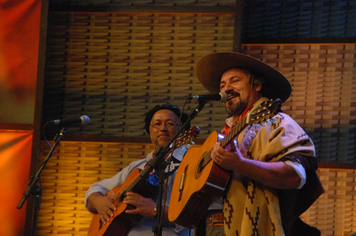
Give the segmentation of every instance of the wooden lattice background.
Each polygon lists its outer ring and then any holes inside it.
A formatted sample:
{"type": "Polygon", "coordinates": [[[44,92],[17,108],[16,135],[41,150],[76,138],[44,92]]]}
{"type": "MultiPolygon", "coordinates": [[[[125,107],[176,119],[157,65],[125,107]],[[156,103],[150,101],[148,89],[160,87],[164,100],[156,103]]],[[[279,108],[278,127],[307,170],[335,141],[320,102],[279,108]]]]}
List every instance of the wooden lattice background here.
{"type": "MultiPolygon", "coordinates": [[[[78,132],[74,129],[68,130],[69,134],[74,133],[97,135],[144,136],[143,121],[145,112],[156,104],[169,103],[182,106],[186,97],[195,94],[207,93],[194,77],[194,65],[199,58],[213,50],[222,51],[231,49],[233,45],[233,15],[203,15],[191,14],[185,15],[163,14],[60,14],[53,14],[49,30],[50,44],[48,48],[48,82],[46,92],[44,119],[82,114],[87,114],[91,118],[91,125],[84,131],[78,132]],[[68,29],[69,22],[73,22],[68,29]]],[[[196,118],[196,122],[201,126],[203,133],[208,134],[209,130],[204,127],[220,129],[221,124],[206,122],[213,119],[202,114],[196,118]]],[[[207,104],[205,113],[215,113],[214,120],[219,121],[225,118],[225,112],[222,107],[212,110],[217,104],[207,104]]]]}
{"type": "MultiPolygon", "coordinates": [[[[194,66],[199,58],[213,51],[230,51],[233,46],[233,16],[229,14],[222,15],[198,14],[122,14],[52,13],[50,20],[46,70],[47,70],[43,120],[48,120],[85,114],[91,117],[91,123],[84,131],[79,127],[72,127],[67,134],[107,136],[145,136],[143,121],[145,112],[153,106],[167,102],[182,107],[186,98],[192,95],[207,93],[195,78],[194,66]]],[[[288,77],[293,87],[293,94],[284,105],[284,109],[294,117],[315,141],[319,160],[323,162],[332,162],[355,163],[354,155],[356,146],[355,126],[356,122],[356,85],[352,83],[355,78],[355,44],[243,44],[242,52],[256,57],[277,68],[288,77]]],[[[221,129],[226,114],[220,103],[208,103],[200,115],[195,118],[193,123],[201,128],[200,138],[206,138],[212,131],[221,129]]],[[[186,108],[188,115],[197,104],[189,103],[186,108]]]]}
{"type": "MultiPolygon", "coordinates": [[[[96,0],[86,1],[73,0],[63,1],[54,0],[49,3],[74,6],[91,6],[118,7],[133,6],[167,6],[171,8],[191,5],[193,9],[229,7],[232,11],[199,13],[185,12],[145,12],[143,7],[141,12],[89,12],[57,11],[50,6],[47,37],[45,83],[43,106],[43,122],[54,119],[80,116],[86,113],[92,120],[86,129],[71,126],[67,131],[67,136],[74,135],[77,140],[61,142],[42,174],[43,196],[37,230],[37,235],[86,235],[91,219],[83,204],[85,192],[92,183],[110,177],[133,160],[143,157],[153,146],[139,140],[148,140],[143,128],[143,121],[146,110],[158,104],[168,102],[182,107],[187,96],[206,93],[195,77],[194,67],[198,59],[213,51],[231,51],[234,45],[234,0],[222,1],[179,0],[143,1],[96,0]],[[134,142],[112,142],[116,137],[137,138],[134,142]]],[[[319,162],[356,163],[355,153],[356,145],[356,110],[355,59],[356,43],[341,39],[356,37],[356,1],[310,1],[284,1],[256,0],[244,2],[244,13],[242,25],[242,52],[256,57],[277,68],[287,76],[293,87],[293,94],[282,106],[308,133],[315,143],[319,162]]],[[[318,173],[327,192],[302,216],[306,222],[319,228],[323,235],[346,235],[356,232],[355,205],[355,169],[320,168],[318,173]]],[[[192,122],[202,129],[199,139],[204,140],[213,130],[220,130],[226,115],[222,105],[214,102],[206,105],[204,109],[192,122]]],[[[41,161],[45,158],[49,150],[43,141],[41,149],[41,161]]],[[[197,104],[191,102],[186,105],[188,115],[197,104]]],[[[47,128],[46,132],[49,137],[57,132],[57,128],[47,128]]]]}

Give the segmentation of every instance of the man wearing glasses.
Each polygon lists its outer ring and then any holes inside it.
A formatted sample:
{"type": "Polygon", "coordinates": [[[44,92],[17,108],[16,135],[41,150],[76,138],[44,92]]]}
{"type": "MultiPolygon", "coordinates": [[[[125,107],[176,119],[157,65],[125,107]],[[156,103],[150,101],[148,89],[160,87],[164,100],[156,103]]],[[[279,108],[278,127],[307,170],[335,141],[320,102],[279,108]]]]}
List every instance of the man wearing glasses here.
{"type": "MultiPolygon", "coordinates": [[[[109,191],[118,186],[123,185],[133,171],[144,168],[149,161],[153,158],[156,151],[160,148],[166,146],[178,130],[178,125],[185,123],[189,116],[185,113],[181,114],[180,108],[167,104],[156,106],[148,112],[145,118],[145,128],[151,139],[154,146],[154,150],[148,154],[146,158],[132,162],[114,176],[92,185],[88,190],[85,197],[85,205],[90,212],[100,215],[100,223],[98,227],[109,225],[113,222],[114,214],[117,209],[113,202],[115,195],[107,195],[109,191]],[[179,124],[179,119],[182,114],[181,121],[179,124]]],[[[157,209],[156,197],[145,197],[130,190],[123,198],[123,203],[131,207],[126,208],[122,214],[127,214],[128,217],[133,216],[140,216],[137,221],[130,227],[127,235],[132,236],[153,235],[152,231],[152,227],[156,225],[157,221],[156,217],[157,209]]],[[[165,197],[163,211],[162,235],[169,236],[183,236],[190,235],[190,230],[169,222],[167,217],[170,194],[176,170],[187,149],[183,146],[174,150],[172,154],[174,157],[166,169],[166,178],[165,183],[166,187],[164,197],[165,197]]],[[[157,185],[157,176],[152,172],[148,178],[148,182],[153,186],[157,185]]],[[[126,224],[129,220],[124,219],[121,223],[126,224]]]]}

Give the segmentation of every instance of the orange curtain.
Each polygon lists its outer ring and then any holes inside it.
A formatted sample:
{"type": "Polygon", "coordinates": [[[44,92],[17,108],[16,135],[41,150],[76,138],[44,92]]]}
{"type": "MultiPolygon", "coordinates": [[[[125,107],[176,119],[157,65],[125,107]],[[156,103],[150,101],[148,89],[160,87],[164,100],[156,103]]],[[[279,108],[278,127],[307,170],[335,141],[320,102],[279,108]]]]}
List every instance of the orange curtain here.
{"type": "Polygon", "coordinates": [[[26,218],[26,204],[19,210],[17,206],[21,199],[26,188],[29,177],[30,164],[31,160],[32,131],[12,131],[0,130],[0,192],[1,190],[0,199],[0,207],[1,211],[0,218],[0,235],[24,235],[25,222],[26,218]]]}
{"type": "Polygon", "coordinates": [[[34,116],[35,93],[36,89],[37,71],[39,42],[41,9],[41,0],[0,0],[0,123],[19,123],[32,124],[34,116]]]}
{"type": "MultiPolygon", "coordinates": [[[[15,124],[33,124],[34,116],[38,58],[40,31],[41,5],[41,0],[0,0],[0,124],[10,123],[15,124]]],[[[26,204],[19,210],[17,206],[22,197],[23,193],[26,189],[29,178],[31,155],[31,151],[33,131],[7,130],[0,130],[0,207],[1,211],[0,218],[0,236],[4,235],[24,235],[26,216],[26,204]]]]}

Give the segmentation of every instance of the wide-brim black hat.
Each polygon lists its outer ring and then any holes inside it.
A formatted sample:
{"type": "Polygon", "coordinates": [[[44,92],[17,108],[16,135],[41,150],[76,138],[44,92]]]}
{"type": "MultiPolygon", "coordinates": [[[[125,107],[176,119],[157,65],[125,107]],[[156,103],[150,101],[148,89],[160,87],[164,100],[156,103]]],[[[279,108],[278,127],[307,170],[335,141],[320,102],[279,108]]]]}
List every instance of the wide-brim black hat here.
{"type": "Polygon", "coordinates": [[[247,55],[241,53],[233,52],[220,52],[216,53],[212,53],[205,56],[198,61],[195,69],[196,75],[200,82],[209,92],[214,93],[220,93],[220,80],[223,73],[227,70],[234,68],[246,68],[256,72],[265,76],[267,83],[271,90],[270,98],[279,98],[283,102],[288,99],[291,94],[291,86],[287,78],[281,73],[277,70],[271,66],[257,59],[247,55]]]}

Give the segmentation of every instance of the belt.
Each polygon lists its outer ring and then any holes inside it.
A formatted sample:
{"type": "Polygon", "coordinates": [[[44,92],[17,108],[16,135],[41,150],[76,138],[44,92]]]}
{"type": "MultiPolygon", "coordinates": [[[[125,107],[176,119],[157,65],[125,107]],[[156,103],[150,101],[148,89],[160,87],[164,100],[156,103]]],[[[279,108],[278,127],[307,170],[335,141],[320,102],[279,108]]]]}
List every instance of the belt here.
{"type": "Polygon", "coordinates": [[[209,211],[205,214],[206,222],[206,227],[217,226],[223,226],[224,224],[224,216],[222,211],[220,210],[216,211],[209,211]]]}

